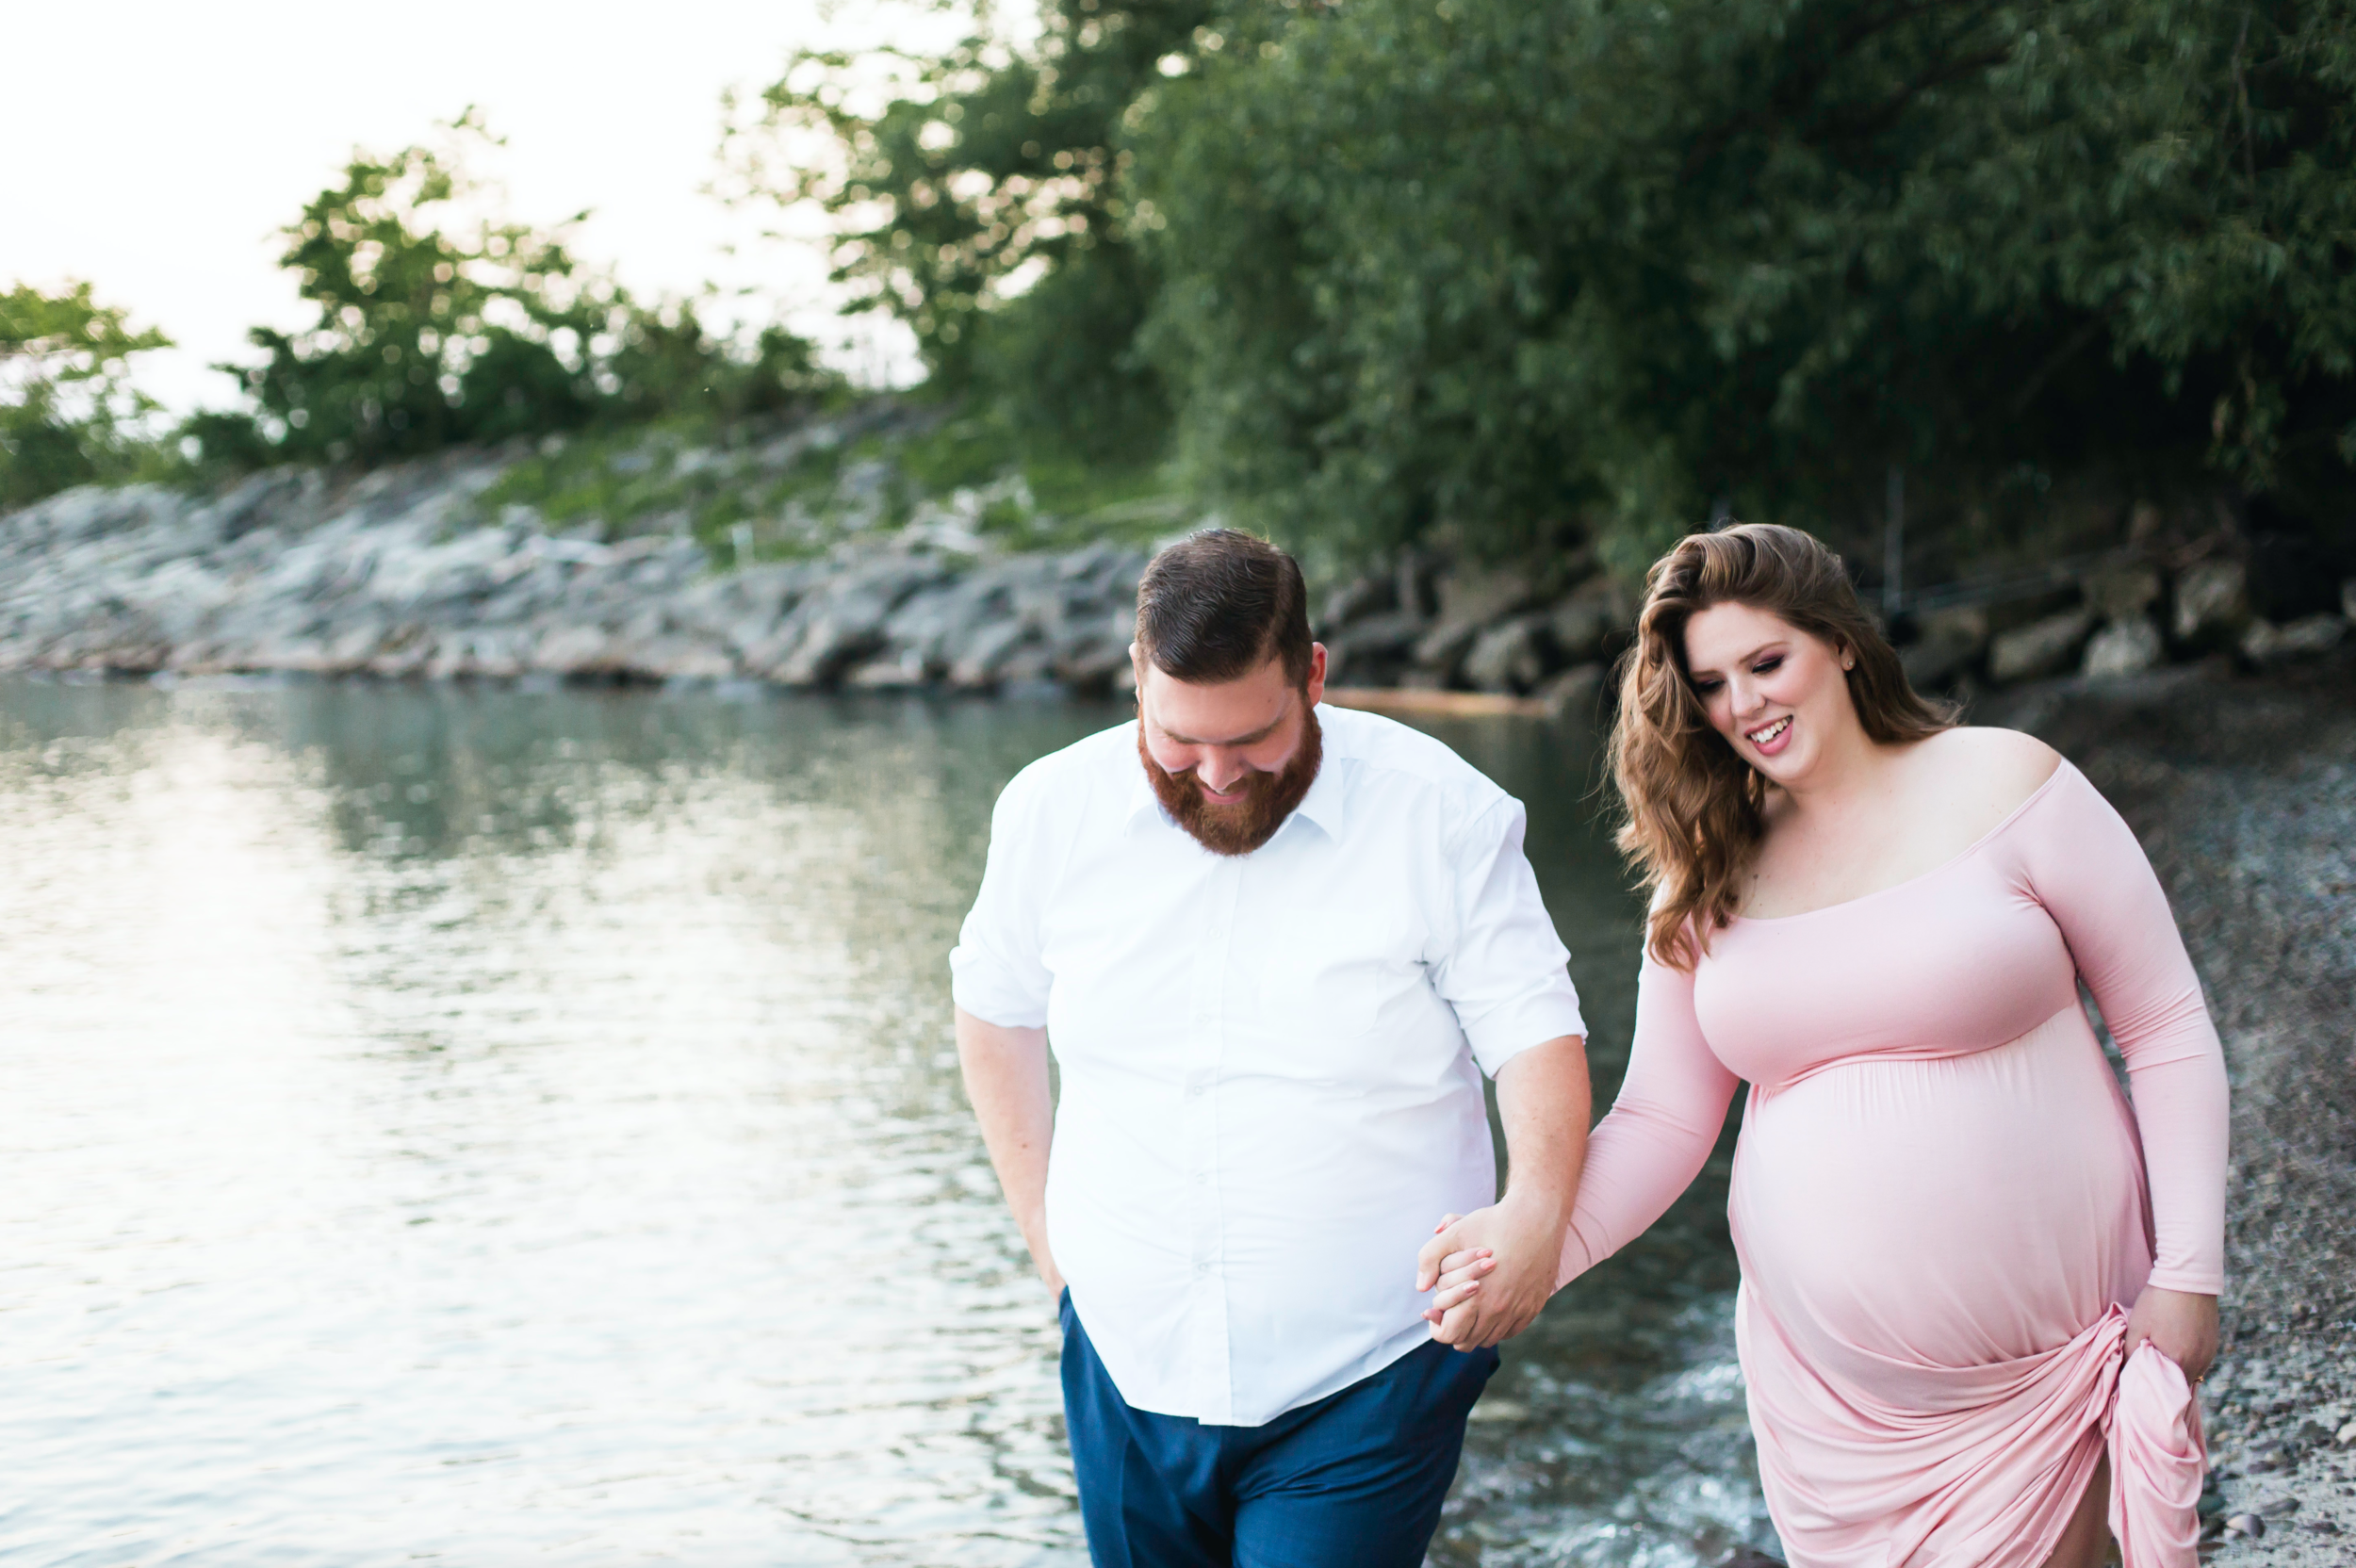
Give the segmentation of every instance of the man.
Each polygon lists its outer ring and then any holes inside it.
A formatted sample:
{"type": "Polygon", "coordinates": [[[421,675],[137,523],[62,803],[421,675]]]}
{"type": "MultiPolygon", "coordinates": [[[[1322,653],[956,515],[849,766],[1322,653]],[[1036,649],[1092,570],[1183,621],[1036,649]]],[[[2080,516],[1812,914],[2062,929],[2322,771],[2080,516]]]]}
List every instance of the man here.
{"type": "Polygon", "coordinates": [[[964,1076],[1004,1191],[1047,1286],[1062,1295],[1064,1392],[1084,1526],[1099,1568],[1420,1565],[1498,1341],[1527,1325],[1549,1294],[1589,1124],[1582,1020],[1523,849],[1523,808],[1436,741],[1373,714],[1320,709],[1326,650],[1311,642],[1301,571],[1289,556],[1245,533],[1210,529],[1161,551],[1141,580],[1135,645],[1139,718],[1031,764],[1000,797],[984,883],[952,959],[964,1076]],[[1475,1211],[1473,1239],[1492,1244],[1491,1272],[1444,1327],[1464,1354],[1434,1342],[1418,1294],[1416,1252],[1441,1214],[1475,1211]],[[1496,1078],[1512,1181],[1498,1200],[1481,1073],[1496,1078]],[[1060,1108],[1050,1105],[1048,1042],[1062,1074],[1060,1108]]]}

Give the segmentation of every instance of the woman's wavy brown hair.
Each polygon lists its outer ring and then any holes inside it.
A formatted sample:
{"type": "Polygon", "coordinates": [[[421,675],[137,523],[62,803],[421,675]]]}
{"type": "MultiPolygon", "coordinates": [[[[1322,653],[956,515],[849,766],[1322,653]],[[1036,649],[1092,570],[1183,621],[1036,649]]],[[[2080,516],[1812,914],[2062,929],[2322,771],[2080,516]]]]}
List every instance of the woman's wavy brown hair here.
{"type": "Polygon", "coordinates": [[[1775,615],[1804,632],[1856,654],[1847,690],[1867,734],[1881,743],[1919,741],[1955,724],[1955,710],[1913,692],[1893,648],[1860,605],[1838,555],[1806,531],[1755,523],[1687,536],[1650,567],[1634,645],[1621,661],[1619,709],[1609,742],[1612,768],[1627,814],[1615,841],[1656,895],[1648,920],[1647,949],[1661,963],[1690,970],[1707,952],[1713,933],[1736,913],[1737,881],[1763,836],[1766,781],[1709,724],[1686,665],[1684,630],[1692,615],[1719,603],[1741,603],[1775,615]]]}

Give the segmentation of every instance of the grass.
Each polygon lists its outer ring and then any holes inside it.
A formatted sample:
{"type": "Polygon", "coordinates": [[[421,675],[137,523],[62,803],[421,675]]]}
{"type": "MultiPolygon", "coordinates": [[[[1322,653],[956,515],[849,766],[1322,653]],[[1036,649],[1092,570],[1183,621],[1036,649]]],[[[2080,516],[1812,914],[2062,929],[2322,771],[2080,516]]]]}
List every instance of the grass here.
{"type": "Polygon", "coordinates": [[[684,534],[701,542],[717,568],[739,564],[738,546],[749,536],[754,562],[821,557],[844,540],[924,523],[941,525],[1009,550],[1063,549],[1104,539],[1142,545],[1168,534],[1186,514],[1181,498],[1157,465],[1096,466],[1066,458],[1022,460],[994,420],[956,412],[877,402],[792,424],[771,423],[718,429],[702,422],[676,421],[551,441],[507,469],[477,498],[475,519],[490,523],[509,505],[529,505],[553,531],[584,532],[606,541],[650,533],[684,534]]]}

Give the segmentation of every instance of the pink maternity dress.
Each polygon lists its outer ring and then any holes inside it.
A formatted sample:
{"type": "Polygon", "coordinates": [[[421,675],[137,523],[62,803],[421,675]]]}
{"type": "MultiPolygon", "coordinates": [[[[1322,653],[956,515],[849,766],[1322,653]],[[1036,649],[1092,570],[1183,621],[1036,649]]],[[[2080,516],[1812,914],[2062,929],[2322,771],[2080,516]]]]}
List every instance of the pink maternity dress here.
{"type": "Polygon", "coordinates": [[[1740,1080],[1752,1085],[1733,1168],[1728,1215],[1742,1267],[1736,1330],[1765,1495],[1794,1568],[2037,1568],[2051,1553],[2106,1448],[2112,1463],[2111,1522],[2130,1568],[2192,1568],[2204,1459],[2197,1410],[2180,1369],[2151,1346],[2122,1356],[2126,1315],[2144,1284],[2211,1295],[2220,1288],[2227,1090],[2217,1039],[2161,889],[2131,830],[2069,763],[1966,853],[1932,873],[1857,900],[1790,918],[1733,921],[1692,973],[1644,962],[1630,1067],[1613,1109],[1595,1133],[1562,1264],[1567,1281],[1644,1232],[1700,1171],[1740,1080]],[[2134,1107],[2120,1095],[2078,999],[2083,977],[2126,1061],[2134,1107]]]}

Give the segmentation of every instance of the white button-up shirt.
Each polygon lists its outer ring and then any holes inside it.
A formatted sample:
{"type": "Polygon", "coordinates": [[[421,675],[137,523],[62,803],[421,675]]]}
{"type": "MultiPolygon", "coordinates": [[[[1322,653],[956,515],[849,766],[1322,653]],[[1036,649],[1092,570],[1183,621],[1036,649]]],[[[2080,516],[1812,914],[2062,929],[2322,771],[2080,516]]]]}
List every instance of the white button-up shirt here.
{"type": "Polygon", "coordinates": [[[1481,1079],[1530,1046],[1585,1031],[1561,946],[1523,852],[1523,807],[1437,741],[1378,715],[1320,707],[1324,762],[1303,802],[1270,841],[1246,857],[1208,853],[1163,812],[1141,770],[1134,722],[1086,739],[1023,770],[997,802],[985,880],[951,960],[957,1004],[986,1022],[1046,1029],[1062,1081],[1045,1198],[1049,1245],[1093,1345],[1124,1399],[1136,1408],[1224,1425],[1256,1426],[1375,1373],[1430,1337],[1415,1283],[1415,1253],[1440,1216],[1494,1202],[1497,1174],[1481,1079]]]}

